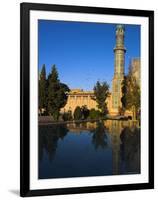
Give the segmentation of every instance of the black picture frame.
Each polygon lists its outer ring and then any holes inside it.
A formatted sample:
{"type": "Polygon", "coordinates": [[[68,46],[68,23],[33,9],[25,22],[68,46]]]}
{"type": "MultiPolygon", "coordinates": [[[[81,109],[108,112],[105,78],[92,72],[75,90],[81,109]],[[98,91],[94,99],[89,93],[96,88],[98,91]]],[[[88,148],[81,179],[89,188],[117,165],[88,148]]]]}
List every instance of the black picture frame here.
{"type": "Polygon", "coordinates": [[[130,190],[147,189],[154,189],[154,12],[152,11],[142,10],[122,9],[94,7],[89,7],[66,5],[37,4],[33,3],[21,3],[20,8],[20,16],[21,24],[20,22],[21,29],[20,38],[21,46],[20,51],[21,55],[20,62],[21,69],[20,78],[21,76],[20,83],[21,87],[20,90],[21,96],[20,103],[21,101],[20,118],[20,178],[20,195],[23,197],[33,196],[52,195],[66,194],[85,193],[99,192],[116,191],[130,190]],[[30,35],[30,11],[33,10],[52,11],[67,12],[84,13],[103,14],[129,16],[134,16],[147,17],[149,20],[149,84],[148,82],[149,90],[149,114],[148,118],[149,122],[149,131],[148,129],[149,137],[149,183],[143,183],[116,185],[95,186],[94,182],[94,186],[82,187],[68,188],[48,189],[44,189],[30,190],[30,149],[30,134],[29,136],[30,128],[30,121],[29,123],[31,113],[29,109],[30,107],[30,67],[30,35]]]}

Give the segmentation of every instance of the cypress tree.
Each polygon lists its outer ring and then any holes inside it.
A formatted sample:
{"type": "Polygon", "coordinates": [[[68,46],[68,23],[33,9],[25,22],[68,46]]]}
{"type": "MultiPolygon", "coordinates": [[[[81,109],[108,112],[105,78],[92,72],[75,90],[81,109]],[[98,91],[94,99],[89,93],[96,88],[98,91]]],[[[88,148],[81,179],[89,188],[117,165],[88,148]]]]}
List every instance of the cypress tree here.
{"type": "Polygon", "coordinates": [[[59,111],[58,113],[57,98],[59,89],[60,83],[59,85],[58,73],[56,69],[55,65],[53,65],[52,68],[51,72],[48,78],[48,111],[50,115],[52,115],[54,120],[57,120],[58,119],[59,111]]]}
{"type": "Polygon", "coordinates": [[[48,78],[48,111],[50,115],[52,115],[54,120],[58,120],[60,111],[61,108],[65,106],[67,99],[67,93],[69,90],[68,86],[60,82],[58,75],[58,73],[55,65],[53,65],[52,68],[51,72],[48,78]]]}
{"type": "Polygon", "coordinates": [[[43,113],[42,109],[44,109],[46,112],[47,98],[47,86],[46,77],[46,73],[45,64],[43,64],[40,75],[39,80],[39,109],[41,113],[43,113]]]}

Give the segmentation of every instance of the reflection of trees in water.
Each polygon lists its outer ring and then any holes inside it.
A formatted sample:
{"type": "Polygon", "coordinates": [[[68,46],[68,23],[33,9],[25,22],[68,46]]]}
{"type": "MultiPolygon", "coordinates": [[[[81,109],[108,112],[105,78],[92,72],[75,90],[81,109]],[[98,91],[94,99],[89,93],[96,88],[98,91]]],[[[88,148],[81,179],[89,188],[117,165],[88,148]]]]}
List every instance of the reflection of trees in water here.
{"type": "Polygon", "coordinates": [[[87,130],[91,135],[92,144],[96,150],[101,149],[107,148],[109,143],[108,142],[109,137],[110,139],[111,145],[108,146],[113,149],[112,150],[113,174],[120,174],[139,173],[140,171],[140,129],[135,127],[125,127],[128,123],[117,121],[100,121],[93,123],[77,123],[68,125],[64,124],[60,124],[43,126],[39,126],[39,160],[42,160],[44,149],[48,155],[50,161],[53,159],[57,148],[59,139],[63,139],[67,135],[69,127],[71,133],[71,128],[75,128],[74,129],[73,133],[77,133],[78,131],[87,130]]]}
{"type": "Polygon", "coordinates": [[[121,133],[120,138],[122,142],[121,147],[121,156],[123,162],[124,160],[125,166],[125,170],[123,171],[130,173],[140,173],[140,129],[139,129],[135,127],[131,128],[127,127],[123,129],[121,133]]]}
{"type": "Polygon", "coordinates": [[[62,139],[65,137],[68,131],[68,130],[64,124],[59,124],[61,125],[55,125],[39,126],[39,156],[39,160],[42,160],[43,156],[43,150],[45,149],[48,154],[50,162],[53,159],[57,148],[59,138],[62,139]]]}
{"type": "Polygon", "coordinates": [[[95,149],[101,148],[103,149],[107,147],[108,143],[108,138],[106,134],[106,127],[105,127],[103,122],[100,121],[96,123],[96,128],[91,131],[93,133],[92,140],[92,144],[94,145],[95,149]]]}

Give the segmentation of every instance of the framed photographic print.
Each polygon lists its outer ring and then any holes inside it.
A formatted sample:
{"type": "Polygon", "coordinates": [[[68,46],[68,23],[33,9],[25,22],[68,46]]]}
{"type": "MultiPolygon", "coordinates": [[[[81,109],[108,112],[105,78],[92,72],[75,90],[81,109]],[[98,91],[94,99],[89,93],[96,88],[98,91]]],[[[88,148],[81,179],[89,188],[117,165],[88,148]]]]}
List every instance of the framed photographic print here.
{"type": "Polygon", "coordinates": [[[154,11],[74,6],[22,3],[21,8],[21,175],[20,191],[21,196],[49,195],[129,190],[154,188],[154,15],[154,11]]]}

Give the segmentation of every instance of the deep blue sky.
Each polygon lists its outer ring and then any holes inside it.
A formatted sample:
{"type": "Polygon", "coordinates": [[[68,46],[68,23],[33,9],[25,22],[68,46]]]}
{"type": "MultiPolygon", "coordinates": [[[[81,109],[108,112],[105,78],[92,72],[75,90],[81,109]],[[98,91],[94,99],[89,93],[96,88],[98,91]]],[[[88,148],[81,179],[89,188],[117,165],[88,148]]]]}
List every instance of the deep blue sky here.
{"type": "MultiPolygon", "coordinates": [[[[115,45],[115,34],[116,24],[91,23],[83,22],[73,22],[46,20],[39,20],[38,25],[38,57],[39,71],[44,63],[46,66],[47,75],[49,73],[53,64],[55,64],[57,68],[61,82],[66,83],[71,88],[81,88],[85,90],[92,90],[97,80],[103,81],[107,81],[111,87],[111,82],[113,77],[114,69],[114,56],[113,49],[115,45]]],[[[130,59],[134,57],[140,57],[140,25],[125,25],[125,46],[127,50],[125,57],[125,71],[127,74],[130,59]]]]}

